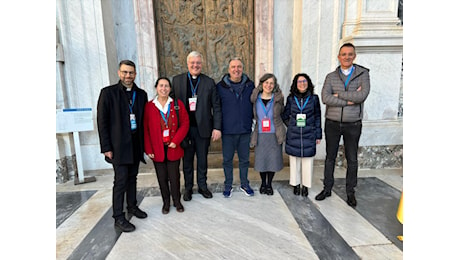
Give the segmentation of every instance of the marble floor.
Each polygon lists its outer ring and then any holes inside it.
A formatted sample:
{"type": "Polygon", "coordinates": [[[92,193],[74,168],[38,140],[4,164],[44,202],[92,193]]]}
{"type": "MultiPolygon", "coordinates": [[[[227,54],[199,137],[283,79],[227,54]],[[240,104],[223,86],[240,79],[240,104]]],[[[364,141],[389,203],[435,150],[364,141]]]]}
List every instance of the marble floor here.
{"type": "Polygon", "coordinates": [[[113,175],[111,171],[93,172],[97,181],[76,185],[72,181],[62,184],[56,184],[56,259],[239,259],[243,258],[258,259],[403,259],[403,243],[396,238],[403,233],[403,226],[396,218],[403,182],[403,169],[386,169],[360,170],[356,193],[358,205],[354,209],[346,204],[344,169],[338,167],[332,196],[323,201],[315,201],[314,196],[321,191],[323,166],[314,166],[313,186],[308,197],[295,196],[289,183],[289,167],[285,167],[281,172],[276,173],[273,185],[276,193],[272,196],[259,194],[260,178],[258,173],[250,169],[249,175],[250,183],[256,193],[254,197],[248,197],[237,189],[239,182],[238,169],[234,171],[234,192],[231,198],[222,197],[223,181],[223,169],[210,169],[208,173],[208,184],[215,197],[206,200],[195,190],[191,201],[183,203],[186,212],[177,213],[172,206],[168,215],[161,214],[162,203],[154,169],[147,166],[142,168],[138,178],[138,199],[140,207],[150,215],[145,219],[130,218],[137,230],[130,233],[120,233],[113,228],[111,198],[113,175]]]}

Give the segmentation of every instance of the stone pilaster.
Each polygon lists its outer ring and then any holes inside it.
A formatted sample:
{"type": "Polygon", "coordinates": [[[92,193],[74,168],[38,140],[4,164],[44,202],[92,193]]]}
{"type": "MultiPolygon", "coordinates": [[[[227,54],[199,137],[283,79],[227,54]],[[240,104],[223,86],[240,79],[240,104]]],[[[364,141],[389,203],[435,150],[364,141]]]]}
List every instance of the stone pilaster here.
{"type": "Polygon", "coordinates": [[[148,93],[149,99],[152,99],[156,93],[154,86],[155,82],[158,77],[158,66],[157,49],[154,14],[153,5],[153,1],[149,0],[133,0],[134,8],[134,19],[137,42],[138,64],[138,75],[141,89],[142,88],[148,93]]]}
{"type": "Polygon", "coordinates": [[[393,145],[402,144],[402,137],[403,131],[402,118],[397,116],[400,109],[400,93],[402,89],[402,76],[403,29],[398,18],[398,0],[346,0],[345,5],[345,18],[342,29],[342,38],[340,43],[351,42],[356,46],[357,56],[355,62],[370,69],[371,85],[371,91],[364,105],[364,113],[363,134],[360,142],[360,146],[375,145],[393,145]]]}
{"type": "Polygon", "coordinates": [[[273,73],[273,49],[274,27],[273,21],[274,7],[273,0],[261,1],[263,0],[256,0],[254,4],[255,18],[255,31],[254,35],[255,39],[255,83],[258,84],[258,79],[266,73],[273,73]]]}

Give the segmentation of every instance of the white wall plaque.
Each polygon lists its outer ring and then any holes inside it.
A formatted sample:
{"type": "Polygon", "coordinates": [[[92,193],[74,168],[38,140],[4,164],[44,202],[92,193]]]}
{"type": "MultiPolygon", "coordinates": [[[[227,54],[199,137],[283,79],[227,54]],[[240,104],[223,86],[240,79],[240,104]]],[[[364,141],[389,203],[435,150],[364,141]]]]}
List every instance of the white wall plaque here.
{"type": "Polygon", "coordinates": [[[56,133],[80,132],[83,131],[90,131],[94,130],[92,112],[92,108],[68,108],[66,109],[56,109],[56,133]]]}

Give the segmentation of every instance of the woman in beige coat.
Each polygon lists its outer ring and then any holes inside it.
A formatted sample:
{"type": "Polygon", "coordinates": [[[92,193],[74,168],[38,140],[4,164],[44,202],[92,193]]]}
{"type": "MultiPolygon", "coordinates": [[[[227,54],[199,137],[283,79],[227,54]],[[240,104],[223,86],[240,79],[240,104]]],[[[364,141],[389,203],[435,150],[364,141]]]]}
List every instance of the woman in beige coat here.
{"type": "Polygon", "coordinates": [[[281,114],[284,109],[284,97],[275,77],[273,74],[267,73],[260,78],[259,84],[254,90],[251,96],[251,101],[253,104],[253,111],[256,122],[251,138],[251,147],[255,147],[255,158],[254,169],[260,172],[261,180],[261,186],[259,190],[261,194],[273,195],[272,181],[274,177],[275,172],[280,171],[284,166],[283,161],[282,146],[285,139],[286,131],[285,127],[281,118],[281,114]]]}

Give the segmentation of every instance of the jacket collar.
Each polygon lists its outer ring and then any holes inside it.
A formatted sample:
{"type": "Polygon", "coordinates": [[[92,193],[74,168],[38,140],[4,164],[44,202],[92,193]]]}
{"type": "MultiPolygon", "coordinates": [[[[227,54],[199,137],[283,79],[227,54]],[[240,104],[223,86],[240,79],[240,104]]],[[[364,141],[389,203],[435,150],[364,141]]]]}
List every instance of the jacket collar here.
{"type": "Polygon", "coordinates": [[[237,83],[230,81],[230,77],[228,73],[227,74],[223,76],[222,81],[223,82],[225,87],[229,88],[232,85],[245,85],[248,80],[249,79],[247,75],[243,73],[241,82],[237,83]]]}

